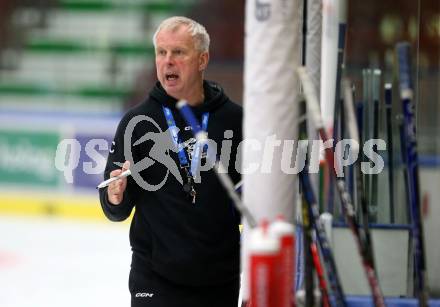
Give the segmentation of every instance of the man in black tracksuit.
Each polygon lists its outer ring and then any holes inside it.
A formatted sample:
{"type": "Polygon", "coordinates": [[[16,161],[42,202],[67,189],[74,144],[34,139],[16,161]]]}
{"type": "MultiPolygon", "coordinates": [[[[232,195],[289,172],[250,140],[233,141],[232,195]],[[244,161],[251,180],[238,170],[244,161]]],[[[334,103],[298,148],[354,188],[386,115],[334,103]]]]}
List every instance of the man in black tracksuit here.
{"type": "MultiPolygon", "coordinates": [[[[159,27],[154,38],[156,53],[156,67],[159,81],[151,91],[147,100],[126,113],[119,124],[108,159],[104,177],[108,179],[129,168],[135,173],[131,177],[119,179],[100,191],[100,199],[104,213],[111,221],[121,221],[127,218],[135,208],[130,230],[130,241],[133,253],[129,283],[132,306],[181,307],[211,306],[228,307],[237,306],[239,287],[239,216],[213,170],[201,171],[197,181],[190,167],[192,161],[195,139],[176,108],[176,102],[180,99],[186,99],[200,122],[207,121],[205,127],[209,138],[217,144],[216,158],[229,163],[228,172],[235,183],[241,178],[236,169],[237,147],[242,138],[242,109],[228,98],[220,87],[214,83],[203,80],[203,72],[208,62],[209,37],[202,26],[187,18],[175,17],[165,20],[159,27]],[[170,130],[178,127],[178,133],[174,141],[170,130]],[[185,150],[179,151],[172,145],[181,145],[185,150]],[[182,152],[186,158],[187,166],[182,159],[182,152]]],[[[207,150],[199,164],[207,163],[207,150]]]]}

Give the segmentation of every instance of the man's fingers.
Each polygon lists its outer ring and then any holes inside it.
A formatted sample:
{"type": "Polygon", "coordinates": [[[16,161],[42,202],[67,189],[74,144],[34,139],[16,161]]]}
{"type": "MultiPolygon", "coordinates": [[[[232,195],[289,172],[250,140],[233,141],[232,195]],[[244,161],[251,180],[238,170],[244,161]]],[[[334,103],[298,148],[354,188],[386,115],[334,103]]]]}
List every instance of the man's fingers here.
{"type": "Polygon", "coordinates": [[[123,179],[119,179],[111,183],[109,186],[110,191],[114,194],[123,192],[124,189],[125,191],[125,184],[126,178],[121,178],[123,179]]]}
{"type": "Polygon", "coordinates": [[[122,171],[121,169],[118,169],[114,170],[110,173],[110,177],[114,177],[119,175],[122,171]]]}
{"type": "Polygon", "coordinates": [[[121,188],[118,186],[117,186],[113,188],[110,192],[112,195],[117,195],[121,194],[121,188]]]}
{"type": "Polygon", "coordinates": [[[119,175],[124,171],[129,169],[130,167],[130,163],[129,161],[125,161],[121,169],[117,169],[112,171],[111,173],[110,171],[110,177],[114,177],[119,175]]]}
{"type": "MultiPolygon", "coordinates": [[[[108,194],[110,202],[114,204],[118,204],[122,201],[123,195],[124,192],[126,188],[127,178],[125,177],[120,179],[119,179],[111,183],[110,184],[108,188],[108,194]]],[[[114,170],[110,173],[110,177],[114,177],[119,175],[124,171],[129,169],[130,167],[130,163],[129,161],[125,161],[121,169],[118,169],[114,170]]]]}
{"type": "Polygon", "coordinates": [[[126,160],[128,161],[125,161],[122,167],[122,171],[128,170],[130,167],[130,161],[126,160]]]}
{"type": "MultiPolygon", "coordinates": [[[[127,178],[124,177],[124,178],[119,179],[109,184],[109,193],[113,195],[118,195],[123,194],[124,190],[125,192],[127,178]]],[[[115,174],[116,177],[119,174],[115,174]]]]}

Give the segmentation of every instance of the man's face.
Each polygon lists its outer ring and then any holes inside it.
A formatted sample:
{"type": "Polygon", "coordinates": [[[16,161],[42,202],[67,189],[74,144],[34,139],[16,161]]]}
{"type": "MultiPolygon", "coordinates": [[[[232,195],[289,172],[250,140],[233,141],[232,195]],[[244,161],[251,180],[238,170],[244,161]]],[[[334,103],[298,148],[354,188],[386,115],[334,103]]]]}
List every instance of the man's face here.
{"type": "Polygon", "coordinates": [[[166,30],[161,30],[156,37],[156,63],[157,77],[165,90],[169,95],[177,99],[189,99],[200,98],[195,96],[200,91],[203,77],[203,71],[206,67],[209,56],[207,52],[201,52],[197,50],[193,38],[187,31],[186,26],[181,26],[174,31],[166,30]]]}

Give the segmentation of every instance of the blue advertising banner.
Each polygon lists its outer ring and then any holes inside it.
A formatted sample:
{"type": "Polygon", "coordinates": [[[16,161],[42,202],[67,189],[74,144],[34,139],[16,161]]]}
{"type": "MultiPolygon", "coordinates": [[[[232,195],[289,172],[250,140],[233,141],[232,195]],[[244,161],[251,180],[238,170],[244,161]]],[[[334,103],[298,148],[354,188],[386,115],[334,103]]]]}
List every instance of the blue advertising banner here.
{"type": "Polygon", "coordinates": [[[111,146],[112,136],[100,134],[90,135],[92,134],[77,134],[74,138],[80,143],[81,149],[78,166],[74,171],[73,175],[74,181],[74,187],[83,188],[95,188],[103,179],[103,174],[109,150],[111,146]]]}

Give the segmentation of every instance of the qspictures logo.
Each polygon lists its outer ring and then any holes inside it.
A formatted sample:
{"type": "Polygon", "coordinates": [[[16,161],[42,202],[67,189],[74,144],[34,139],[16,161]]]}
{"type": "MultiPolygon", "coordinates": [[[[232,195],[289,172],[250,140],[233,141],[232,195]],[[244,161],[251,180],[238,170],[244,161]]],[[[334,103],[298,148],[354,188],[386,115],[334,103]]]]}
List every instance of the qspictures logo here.
{"type": "MultiPolygon", "coordinates": [[[[386,149],[386,141],[379,139],[371,139],[365,142],[361,149],[359,143],[351,139],[344,139],[334,144],[332,138],[325,143],[320,140],[314,140],[310,142],[306,140],[279,140],[276,135],[269,135],[264,140],[250,139],[245,139],[240,142],[236,151],[232,151],[233,130],[224,130],[220,146],[213,140],[208,138],[199,146],[194,145],[196,140],[192,138],[182,143],[174,142],[172,136],[177,135],[180,130],[176,127],[162,131],[159,125],[150,117],[143,115],[138,115],[130,120],[125,129],[122,143],[114,142],[111,147],[105,139],[91,139],[85,146],[86,153],[93,162],[84,162],[82,166],[84,173],[89,174],[103,173],[107,159],[95,148],[107,150],[110,156],[123,151],[124,160],[114,164],[121,168],[125,160],[132,162],[130,169],[134,180],[143,190],[155,191],[161,188],[166,182],[171,173],[182,185],[183,181],[179,168],[179,162],[171,158],[171,152],[178,153],[183,150],[191,162],[197,148],[205,152],[204,159],[198,159],[194,176],[199,184],[201,179],[200,173],[211,170],[219,159],[222,163],[226,170],[233,166],[239,174],[251,174],[259,172],[265,174],[280,170],[286,174],[297,174],[303,170],[306,164],[307,156],[307,147],[310,153],[308,168],[309,173],[319,173],[320,157],[324,156],[323,151],[327,148],[334,148],[336,164],[335,169],[338,177],[344,177],[344,168],[353,164],[362,156],[361,171],[365,174],[378,174],[384,169],[384,160],[378,152],[386,149]],[[166,173],[159,183],[151,184],[139,174],[156,163],[160,164],[166,168],[166,173]],[[140,122],[146,122],[154,126],[154,131],[149,131],[136,140],[133,140],[135,128],[140,122]],[[153,143],[149,150],[144,157],[134,157],[135,148],[145,142],[153,143]],[[245,152],[253,157],[253,160],[243,164],[241,157],[245,152]],[[231,152],[236,152],[237,156],[231,159],[231,152]],[[171,129],[177,129],[177,133],[172,133],[171,129]],[[235,165],[230,165],[231,161],[235,161],[235,165]],[[281,153],[281,160],[279,155],[274,152],[281,153]]],[[[65,181],[69,183],[73,183],[73,172],[79,165],[79,153],[82,149],[78,140],[74,139],[65,139],[58,144],[55,160],[55,167],[64,174],[65,181]]]]}

